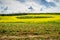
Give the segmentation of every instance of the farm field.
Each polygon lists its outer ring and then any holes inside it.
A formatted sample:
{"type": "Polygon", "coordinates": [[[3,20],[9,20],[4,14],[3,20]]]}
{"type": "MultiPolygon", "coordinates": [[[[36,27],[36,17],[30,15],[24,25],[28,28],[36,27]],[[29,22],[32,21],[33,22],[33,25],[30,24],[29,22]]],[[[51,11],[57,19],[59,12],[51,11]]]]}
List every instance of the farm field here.
{"type": "Polygon", "coordinates": [[[44,14],[46,15],[42,14],[40,15],[24,15],[12,16],[0,16],[0,22],[20,22],[31,23],[35,23],[36,22],[37,23],[50,21],[58,21],[59,23],[60,19],[60,15],[50,15],[44,14]]]}
{"type": "Polygon", "coordinates": [[[0,16],[0,40],[60,40],[60,15],[54,15],[50,14],[52,15],[46,14],[41,14],[39,15],[20,15],[16,16],[18,15],[14,16],[0,16]]]}

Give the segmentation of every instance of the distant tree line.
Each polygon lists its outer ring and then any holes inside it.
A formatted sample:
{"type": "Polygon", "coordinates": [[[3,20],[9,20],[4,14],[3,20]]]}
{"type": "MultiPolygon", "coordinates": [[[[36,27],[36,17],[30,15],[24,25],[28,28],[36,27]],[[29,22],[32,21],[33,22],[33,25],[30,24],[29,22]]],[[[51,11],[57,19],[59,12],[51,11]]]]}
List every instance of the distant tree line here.
{"type": "Polygon", "coordinates": [[[11,16],[22,15],[34,15],[45,14],[57,15],[60,15],[60,13],[13,13],[9,14],[0,14],[0,16],[11,16]]]}

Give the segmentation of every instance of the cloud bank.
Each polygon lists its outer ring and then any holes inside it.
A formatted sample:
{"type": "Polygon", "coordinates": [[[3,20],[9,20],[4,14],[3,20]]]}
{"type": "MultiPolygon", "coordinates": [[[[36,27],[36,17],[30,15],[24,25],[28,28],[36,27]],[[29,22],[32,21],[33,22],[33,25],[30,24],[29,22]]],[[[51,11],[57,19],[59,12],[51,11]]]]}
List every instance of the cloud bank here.
{"type": "Polygon", "coordinates": [[[15,13],[53,13],[51,12],[56,13],[60,13],[60,0],[0,0],[0,14],[4,14],[15,13]]]}

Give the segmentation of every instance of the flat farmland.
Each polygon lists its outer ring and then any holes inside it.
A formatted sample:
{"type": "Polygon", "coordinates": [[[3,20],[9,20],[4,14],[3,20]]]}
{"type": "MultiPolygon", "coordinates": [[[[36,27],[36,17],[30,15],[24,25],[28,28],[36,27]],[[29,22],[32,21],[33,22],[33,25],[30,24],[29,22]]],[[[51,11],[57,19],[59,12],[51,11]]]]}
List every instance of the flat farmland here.
{"type": "Polygon", "coordinates": [[[60,38],[60,15],[53,15],[45,14],[42,14],[38,15],[20,15],[16,16],[18,15],[14,16],[0,16],[0,39],[2,40],[6,40],[4,39],[9,40],[11,40],[9,39],[14,40],[52,40],[50,39],[55,40],[59,40],[60,38]]]}
{"type": "Polygon", "coordinates": [[[16,16],[0,16],[0,22],[23,22],[28,23],[26,22],[32,23],[36,23],[40,22],[38,23],[42,22],[53,21],[60,21],[60,15],[48,15],[44,14],[46,15],[42,14],[40,15],[22,15],[18,16],[20,15],[16,16]]]}

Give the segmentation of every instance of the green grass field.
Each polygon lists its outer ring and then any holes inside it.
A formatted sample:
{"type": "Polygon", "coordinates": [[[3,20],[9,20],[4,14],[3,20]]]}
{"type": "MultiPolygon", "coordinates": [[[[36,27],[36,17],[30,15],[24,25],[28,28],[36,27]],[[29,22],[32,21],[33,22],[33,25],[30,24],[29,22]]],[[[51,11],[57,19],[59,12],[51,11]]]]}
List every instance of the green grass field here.
{"type": "MultiPolygon", "coordinates": [[[[35,36],[36,35],[37,37],[36,38],[30,38],[30,37],[29,38],[26,38],[26,40],[38,40],[39,37],[38,36],[40,36],[42,40],[45,40],[46,39],[46,40],[55,39],[55,40],[59,40],[60,37],[59,34],[60,35],[60,15],[52,15],[52,14],[50,15],[49,14],[47,15],[47,14],[41,14],[41,15],[19,15],[17,16],[15,15],[15,16],[0,16],[0,37],[3,38],[4,36],[7,36],[7,38],[8,38],[8,36],[18,36],[18,37],[21,37],[22,36],[26,37],[27,36],[28,37],[29,35],[32,36],[32,35],[35,36]],[[44,37],[47,37],[47,38],[44,37]],[[50,38],[48,39],[48,38],[50,38]],[[41,35],[42,35],[42,36],[41,35]]],[[[15,37],[12,39],[11,40],[25,40],[25,39],[22,38],[23,39],[17,38],[15,39],[15,37]]],[[[6,40],[9,40],[9,39],[6,39],[6,40]]],[[[1,39],[4,40],[4,39],[1,39]]],[[[40,39],[39,40],[40,40],[40,39]]]]}

